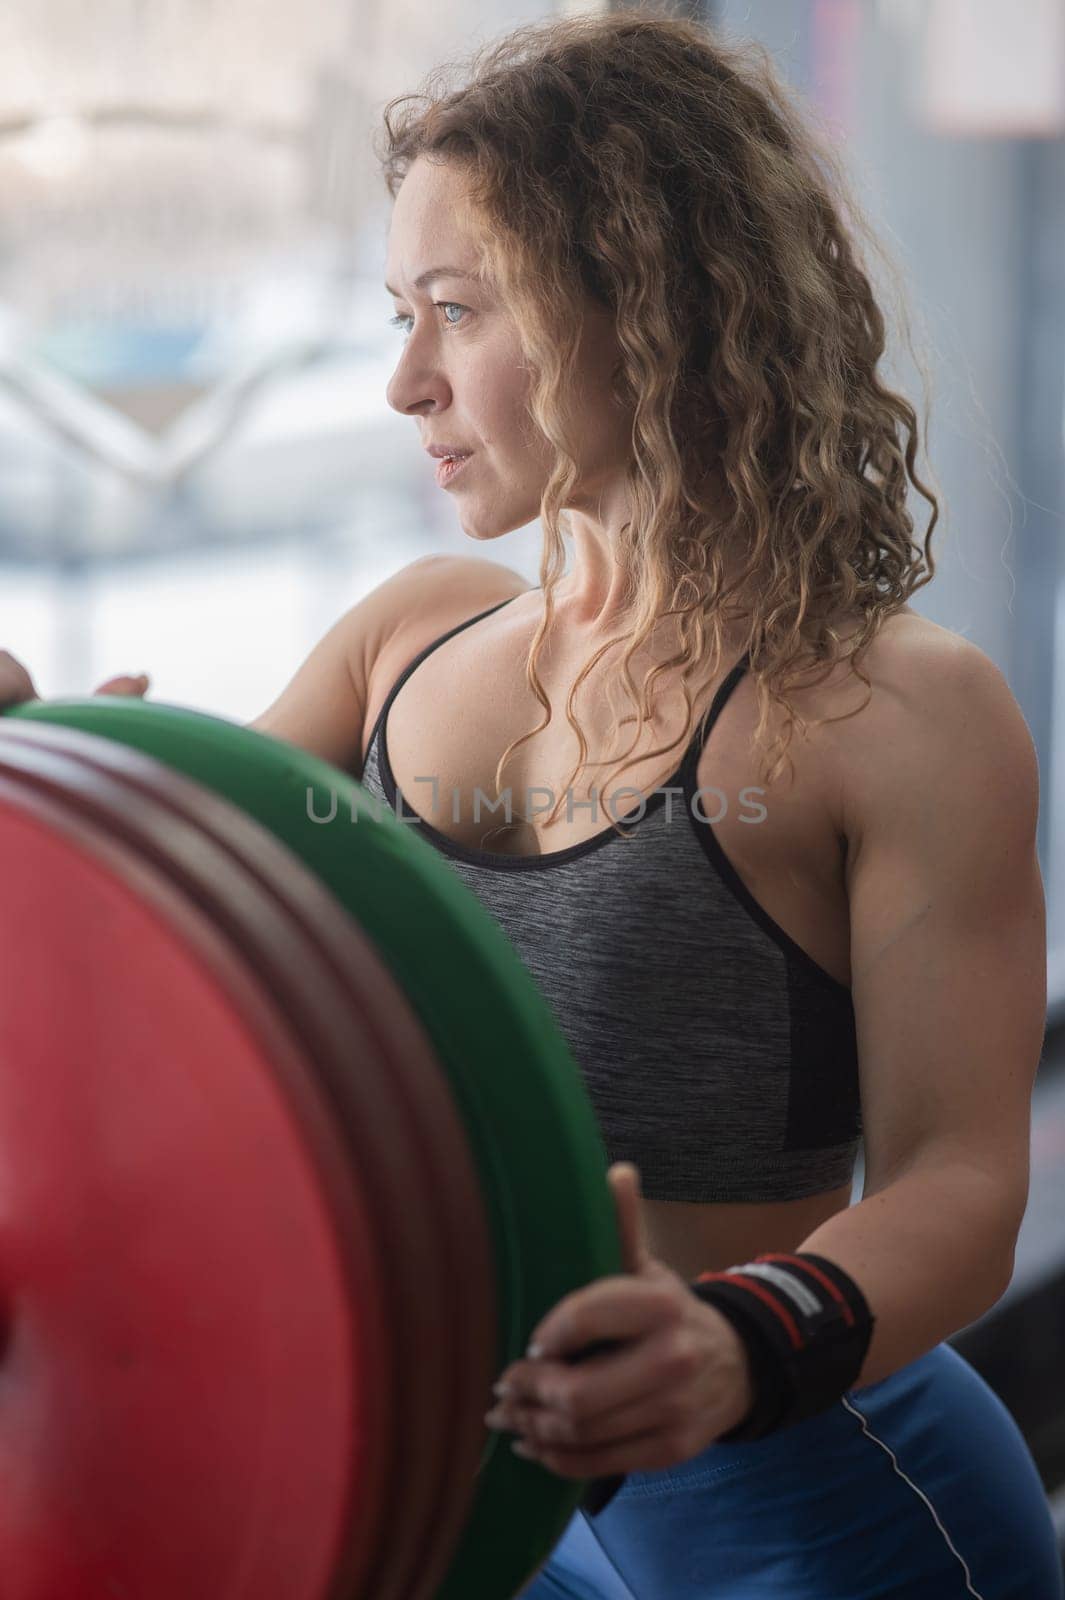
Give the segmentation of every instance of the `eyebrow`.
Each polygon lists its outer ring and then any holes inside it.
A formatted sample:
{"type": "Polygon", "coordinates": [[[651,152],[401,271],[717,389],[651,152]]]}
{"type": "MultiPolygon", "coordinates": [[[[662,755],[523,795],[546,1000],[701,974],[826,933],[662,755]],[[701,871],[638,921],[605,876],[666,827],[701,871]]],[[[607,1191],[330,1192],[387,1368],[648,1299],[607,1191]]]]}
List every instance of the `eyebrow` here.
{"type": "MultiPolygon", "coordinates": [[[[475,273],[452,266],[438,266],[426,270],[413,281],[412,288],[421,289],[433,280],[444,277],[466,279],[471,279],[477,276],[475,273]]],[[[389,294],[399,297],[400,291],[385,283],[384,287],[389,294]]]]}

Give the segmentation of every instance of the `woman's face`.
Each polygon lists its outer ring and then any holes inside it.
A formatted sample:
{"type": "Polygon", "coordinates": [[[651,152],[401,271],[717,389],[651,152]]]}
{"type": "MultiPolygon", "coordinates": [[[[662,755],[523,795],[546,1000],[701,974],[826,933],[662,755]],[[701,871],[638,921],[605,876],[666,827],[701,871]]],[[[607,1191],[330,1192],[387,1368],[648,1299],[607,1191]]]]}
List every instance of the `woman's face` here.
{"type": "MultiPolygon", "coordinates": [[[[421,158],[412,164],[394,202],[390,225],[386,282],[405,336],[399,360],[387,389],[388,402],[397,412],[416,418],[422,445],[453,445],[472,454],[444,491],[454,496],[464,531],[476,539],[491,539],[527,525],[539,516],[542,492],[549,476],[553,451],[534,424],[526,406],[531,382],[522,360],[516,325],[490,284],[472,276],[476,269],[476,241],[467,218],[465,181],[458,167],[421,158]],[[436,268],[440,275],[419,285],[416,281],[436,268]]],[[[620,498],[631,445],[630,421],[610,395],[610,377],[620,355],[609,314],[585,298],[587,314],[580,351],[577,456],[580,475],[569,505],[596,521],[622,521],[620,498]]]]}

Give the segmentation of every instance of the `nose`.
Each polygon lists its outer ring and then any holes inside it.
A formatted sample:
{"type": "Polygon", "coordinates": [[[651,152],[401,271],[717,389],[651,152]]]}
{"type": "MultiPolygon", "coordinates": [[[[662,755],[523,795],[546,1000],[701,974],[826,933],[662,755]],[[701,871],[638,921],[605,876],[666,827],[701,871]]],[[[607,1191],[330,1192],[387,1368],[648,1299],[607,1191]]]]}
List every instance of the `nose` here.
{"type": "Polygon", "coordinates": [[[434,411],[445,409],[450,400],[450,391],[442,374],[423,363],[419,364],[412,359],[409,340],[386,388],[386,398],[390,407],[402,415],[420,415],[425,408],[434,411]]]}

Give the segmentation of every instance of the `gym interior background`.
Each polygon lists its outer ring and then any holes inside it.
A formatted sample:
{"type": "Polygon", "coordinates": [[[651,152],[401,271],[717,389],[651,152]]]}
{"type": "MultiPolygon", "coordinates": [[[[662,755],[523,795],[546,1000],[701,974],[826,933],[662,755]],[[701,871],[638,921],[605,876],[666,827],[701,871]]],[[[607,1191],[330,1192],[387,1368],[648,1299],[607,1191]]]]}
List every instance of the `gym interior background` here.
{"type": "MultiPolygon", "coordinates": [[[[515,23],[593,6],[559,0],[306,0],[297,8],[123,0],[7,0],[0,18],[0,643],[29,665],[42,696],[82,694],[116,672],[150,671],[152,697],[247,721],[267,706],[336,616],[393,570],[421,553],[469,547],[409,428],[383,397],[399,341],[382,281],[387,200],[368,142],[385,100],[515,23]]],[[[933,542],[939,572],[914,607],[975,641],[1004,671],[1038,745],[1042,787],[1040,847],[1049,919],[1048,1027],[1033,1116],[1031,1195],[1010,1291],[991,1314],[956,1339],[1013,1410],[1032,1444],[1065,1537],[1065,1005],[1065,7],[1057,0],[771,0],[663,1],[737,36],[761,40],[842,149],[858,194],[901,270],[915,338],[932,375],[929,457],[944,511],[933,542]]],[[[539,532],[534,525],[503,538],[491,554],[536,580],[539,532]]],[[[898,347],[890,370],[921,407],[919,379],[898,347]]]]}

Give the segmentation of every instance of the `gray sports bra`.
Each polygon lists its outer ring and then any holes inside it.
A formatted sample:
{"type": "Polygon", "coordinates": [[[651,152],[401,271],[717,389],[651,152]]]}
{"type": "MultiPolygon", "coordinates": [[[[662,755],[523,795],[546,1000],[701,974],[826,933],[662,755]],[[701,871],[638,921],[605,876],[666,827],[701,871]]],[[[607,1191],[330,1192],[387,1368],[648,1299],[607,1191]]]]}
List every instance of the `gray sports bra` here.
{"type": "Polygon", "coordinates": [[[519,856],[461,846],[417,815],[396,787],[385,740],[388,711],[400,687],[426,657],[452,635],[501,607],[494,606],[434,639],[399,675],[377,719],[364,762],[363,787],[437,847],[502,928],[542,990],[576,1059],[611,1162],[628,1160],[639,1166],[645,1198],[696,1202],[774,1202],[813,1195],[851,1182],[861,1134],[856,1032],[851,992],[796,944],[751,895],[725,855],[706,816],[715,800],[696,799],[696,771],[702,747],[749,662],[745,654],[727,674],[674,776],[620,824],[631,839],[621,839],[611,824],[588,840],[545,855],[519,856]]]}

